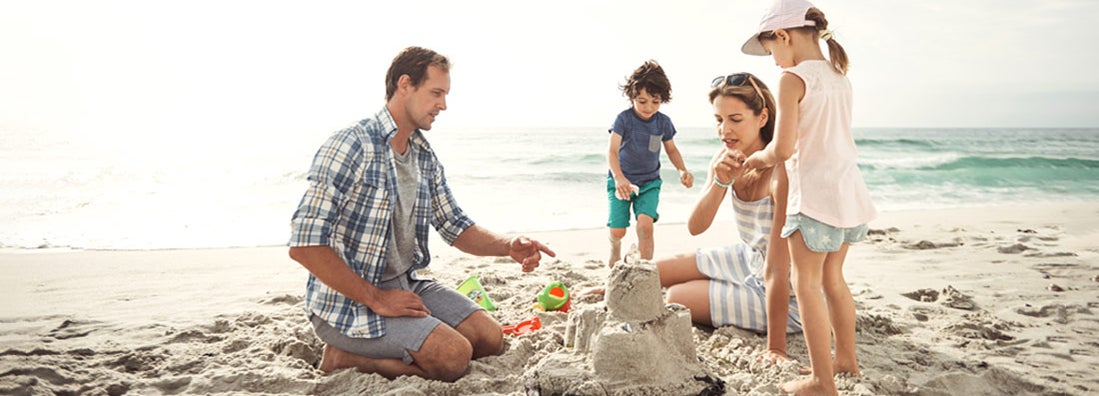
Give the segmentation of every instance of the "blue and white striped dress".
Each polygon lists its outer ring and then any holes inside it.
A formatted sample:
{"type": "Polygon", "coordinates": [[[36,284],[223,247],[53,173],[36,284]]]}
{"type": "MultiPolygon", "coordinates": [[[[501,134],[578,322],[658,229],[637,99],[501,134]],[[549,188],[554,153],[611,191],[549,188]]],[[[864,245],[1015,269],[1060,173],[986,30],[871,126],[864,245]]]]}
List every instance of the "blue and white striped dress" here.
{"type": "MultiPolygon", "coordinates": [[[[764,265],[773,219],[773,202],[769,196],[757,201],[749,202],[739,199],[734,190],[730,189],[736,220],[739,240],[729,246],[707,249],[699,249],[696,256],[699,271],[710,278],[709,295],[711,310],[711,320],[714,326],[732,325],[740,328],[763,333],[767,331],[765,295],[763,276],[764,265]]],[[[787,332],[801,332],[801,325],[796,301],[791,295],[787,326],[787,332]]]]}

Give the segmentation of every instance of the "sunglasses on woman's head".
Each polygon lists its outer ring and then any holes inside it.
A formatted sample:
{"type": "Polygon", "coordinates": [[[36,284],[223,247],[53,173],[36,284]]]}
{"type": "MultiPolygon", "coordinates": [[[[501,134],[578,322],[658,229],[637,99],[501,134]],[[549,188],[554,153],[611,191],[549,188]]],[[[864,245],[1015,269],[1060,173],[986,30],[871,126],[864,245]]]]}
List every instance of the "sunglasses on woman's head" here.
{"type": "Polygon", "coordinates": [[[711,88],[717,88],[724,85],[737,86],[742,86],[746,80],[751,84],[761,99],[764,98],[759,87],[757,85],[752,77],[747,73],[736,73],[725,76],[720,76],[713,79],[711,84],[711,88]]]}

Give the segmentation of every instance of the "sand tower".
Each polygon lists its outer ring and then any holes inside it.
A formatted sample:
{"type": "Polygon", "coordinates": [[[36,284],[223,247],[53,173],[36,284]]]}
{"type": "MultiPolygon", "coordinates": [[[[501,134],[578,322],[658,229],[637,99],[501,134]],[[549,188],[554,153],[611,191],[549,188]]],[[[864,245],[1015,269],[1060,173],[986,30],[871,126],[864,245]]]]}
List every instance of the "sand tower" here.
{"type": "Polygon", "coordinates": [[[543,394],[604,394],[608,395],[667,394],[699,394],[714,386],[708,380],[715,377],[705,372],[696,355],[689,311],[680,305],[664,305],[655,263],[638,259],[635,247],[625,260],[616,264],[607,282],[604,303],[570,313],[565,336],[565,344],[570,353],[547,358],[528,375],[528,388],[536,388],[543,394]]]}

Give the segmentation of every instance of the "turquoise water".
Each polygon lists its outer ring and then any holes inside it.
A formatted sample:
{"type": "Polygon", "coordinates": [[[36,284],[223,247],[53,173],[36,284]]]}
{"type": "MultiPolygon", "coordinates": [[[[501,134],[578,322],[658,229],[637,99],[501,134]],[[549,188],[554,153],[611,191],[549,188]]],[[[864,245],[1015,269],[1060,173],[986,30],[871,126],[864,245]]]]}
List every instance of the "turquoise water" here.
{"type": "MultiPolygon", "coordinates": [[[[317,131],[294,141],[249,142],[241,147],[221,146],[216,153],[184,150],[143,152],[140,146],[121,151],[16,131],[0,130],[5,145],[0,150],[0,248],[72,247],[77,248],[175,248],[276,245],[287,242],[289,220],[305,187],[305,177],[312,155],[329,132],[317,131]]],[[[1099,200],[1099,129],[936,129],[864,128],[855,130],[860,166],[878,209],[884,211],[954,207],[1090,201],[1099,200]]],[[[438,125],[426,134],[438,153],[459,204],[479,223],[500,232],[597,228],[605,227],[607,202],[605,189],[607,134],[604,128],[450,128],[438,125]]],[[[681,128],[675,140],[698,183],[705,179],[708,161],[719,145],[711,128],[681,128]]],[[[661,174],[665,181],[660,204],[661,222],[685,222],[701,186],[688,189],[679,185],[676,173],[665,155],[661,174]]]]}
{"type": "MultiPolygon", "coordinates": [[[[1094,200],[1099,198],[1099,129],[929,129],[865,128],[855,130],[860,166],[878,208],[885,211],[914,209],[1094,200]]],[[[487,221],[494,221],[493,213],[537,213],[538,224],[519,224],[516,218],[500,219],[499,223],[508,229],[547,228],[552,229],[604,227],[607,132],[598,128],[547,128],[543,129],[456,131],[434,135],[435,145],[448,162],[448,173],[458,197],[479,209],[470,213],[489,213],[487,221]]],[[[715,134],[708,128],[682,128],[675,140],[696,180],[704,180],[709,159],[719,146],[715,134]]],[[[661,174],[665,181],[660,208],[663,221],[684,222],[700,188],[687,189],[679,186],[676,172],[665,156],[661,174]]]]}

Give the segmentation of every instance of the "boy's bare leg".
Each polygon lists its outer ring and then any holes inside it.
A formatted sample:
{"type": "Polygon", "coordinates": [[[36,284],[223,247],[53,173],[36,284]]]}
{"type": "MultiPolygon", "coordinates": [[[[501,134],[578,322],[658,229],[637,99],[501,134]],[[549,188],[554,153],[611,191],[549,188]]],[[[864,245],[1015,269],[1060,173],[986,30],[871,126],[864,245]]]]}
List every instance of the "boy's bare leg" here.
{"type": "Polygon", "coordinates": [[[638,240],[638,248],[641,258],[645,260],[652,260],[654,253],[654,246],[653,227],[654,219],[648,215],[642,214],[637,217],[637,225],[636,229],[638,240]]]}
{"type": "Polygon", "coordinates": [[[609,240],[611,245],[610,257],[607,263],[608,267],[614,268],[613,267],[621,258],[621,243],[626,233],[626,228],[610,228],[609,240]]]}

